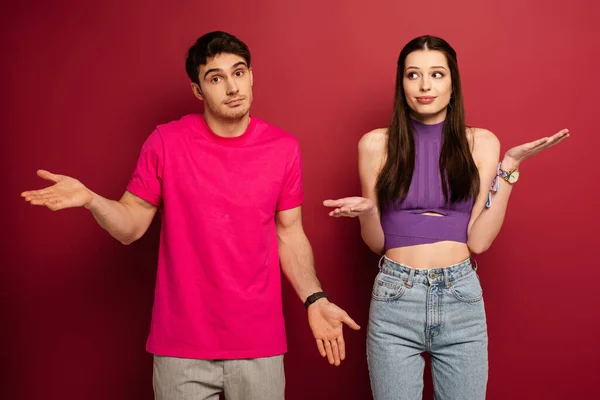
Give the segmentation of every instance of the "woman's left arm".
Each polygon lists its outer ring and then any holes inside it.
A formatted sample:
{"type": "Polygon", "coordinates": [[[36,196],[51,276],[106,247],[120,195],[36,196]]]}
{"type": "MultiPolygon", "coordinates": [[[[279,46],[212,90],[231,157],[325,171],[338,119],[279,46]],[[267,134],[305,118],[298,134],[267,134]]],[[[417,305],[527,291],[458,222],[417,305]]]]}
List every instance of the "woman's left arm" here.
{"type": "MultiPolygon", "coordinates": [[[[500,231],[506,212],[509,198],[513,188],[513,184],[498,176],[498,190],[492,195],[493,203],[488,209],[485,206],[490,190],[491,183],[497,175],[500,150],[500,144],[494,133],[478,128],[473,135],[474,144],[473,157],[478,167],[480,179],[480,191],[473,207],[468,229],[468,238],[467,245],[473,253],[478,254],[487,250],[500,231]]],[[[568,129],[563,129],[551,137],[547,137],[528,143],[514,147],[507,151],[502,160],[500,168],[509,173],[516,171],[524,160],[542,151],[559,143],[570,136],[568,129]]]]}

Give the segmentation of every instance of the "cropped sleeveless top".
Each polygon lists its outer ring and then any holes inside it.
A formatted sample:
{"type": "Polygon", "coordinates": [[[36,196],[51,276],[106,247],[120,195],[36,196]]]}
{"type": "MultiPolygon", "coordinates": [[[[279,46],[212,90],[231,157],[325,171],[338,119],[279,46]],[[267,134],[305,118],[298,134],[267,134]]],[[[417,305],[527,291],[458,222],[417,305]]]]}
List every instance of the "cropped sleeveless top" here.
{"type": "Polygon", "coordinates": [[[384,249],[387,249],[446,241],[467,242],[467,231],[473,205],[473,199],[452,204],[444,198],[439,167],[439,160],[443,136],[443,122],[437,124],[427,125],[411,119],[414,134],[415,150],[415,162],[413,175],[407,196],[403,202],[397,201],[391,202],[384,206],[381,213],[381,222],[385,237],[384,249]],[[434,212],[444,216],[423,215],[425,212],[434,212]]]}

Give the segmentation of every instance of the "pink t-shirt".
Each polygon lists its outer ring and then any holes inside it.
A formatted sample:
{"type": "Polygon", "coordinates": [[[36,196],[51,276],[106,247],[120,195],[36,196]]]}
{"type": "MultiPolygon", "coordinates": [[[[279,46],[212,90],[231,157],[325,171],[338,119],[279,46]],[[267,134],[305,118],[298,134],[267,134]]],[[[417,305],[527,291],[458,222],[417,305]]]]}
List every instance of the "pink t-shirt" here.
{"type": "Polygon", "coordinates": [[[143,145],[137,166],[127,187],[128,191],[160,208],[162,220],[154,307],[147,349],[150,353],[166,356],[202,359],[221,359],[265,357],[282,354],[287,351],[281,296],[281,278],[275,220],[276,211],[295,208],[302,204],[303,196],[300,149],[297,138],[253,116],[245,133],[235,138],[224,138],[213,134],[200,114],[192,114],[175,121],[158,126],[143,145]]]}

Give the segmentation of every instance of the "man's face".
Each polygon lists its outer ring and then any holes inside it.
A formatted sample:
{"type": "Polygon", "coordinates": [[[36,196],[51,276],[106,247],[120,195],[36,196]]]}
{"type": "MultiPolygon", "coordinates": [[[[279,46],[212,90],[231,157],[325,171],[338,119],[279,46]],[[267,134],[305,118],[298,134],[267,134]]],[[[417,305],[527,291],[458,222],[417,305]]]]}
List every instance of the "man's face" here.
{"type": "Polygon", "coordinates": [[[205,112],[218,119],[234,121],[240,119],[249,113],[252,101],[252,72],[243,58],[237,55],[228,53],[222,53],[208,60],[206,64],[199,67],[199,79],[200,85],[192,84],[195,95],[205,101],[205,112]]]}

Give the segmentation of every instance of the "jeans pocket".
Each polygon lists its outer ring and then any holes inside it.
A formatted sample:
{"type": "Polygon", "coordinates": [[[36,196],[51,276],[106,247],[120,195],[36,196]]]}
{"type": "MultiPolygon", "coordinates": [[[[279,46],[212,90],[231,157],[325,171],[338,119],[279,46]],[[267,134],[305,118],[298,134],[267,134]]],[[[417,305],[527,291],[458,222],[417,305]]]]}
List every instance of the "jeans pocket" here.
{"type": "Polygon", "coordinates": [[[401,279],[381,272],[379,272],[375,279],[372,292],[372,298],[379,301],[390,301],[398,299],[402,297],[406,290],[404,283],[401,279]]]}
{"type": "Polygon", "coordinates": [[[458,300],[462,302],[471,303],[477,302],[482,300],[482,288],[477,274],[473,270],[473,272],[462,278],[452,282],[451,291],[454,297],[458,300]]]}

